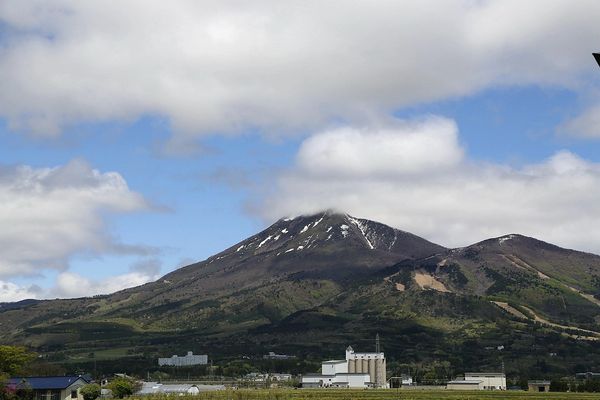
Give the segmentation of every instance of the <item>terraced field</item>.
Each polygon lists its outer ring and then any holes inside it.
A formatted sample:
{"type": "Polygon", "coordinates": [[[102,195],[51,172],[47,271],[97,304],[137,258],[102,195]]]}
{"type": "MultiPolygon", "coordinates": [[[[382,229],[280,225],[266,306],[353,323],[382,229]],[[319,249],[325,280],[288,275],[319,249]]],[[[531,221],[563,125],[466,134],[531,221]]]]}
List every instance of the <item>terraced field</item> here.
{"type": "MultiPolygon", "coordinates": [[[[494,400],[527,399],[531,400],[552,399],[579,399],[583,400],[600,399],[600,393],[534,393],[518,391],[503,392],[465,391],[402,390],[302,390],[233,390],[203,393],[192,398],[200,400],[308,400],[394,400],[398,399],[407,400],[494,400]]],[[[151,399],[158,399],[166,396],[156,396],[151,399]]]]}

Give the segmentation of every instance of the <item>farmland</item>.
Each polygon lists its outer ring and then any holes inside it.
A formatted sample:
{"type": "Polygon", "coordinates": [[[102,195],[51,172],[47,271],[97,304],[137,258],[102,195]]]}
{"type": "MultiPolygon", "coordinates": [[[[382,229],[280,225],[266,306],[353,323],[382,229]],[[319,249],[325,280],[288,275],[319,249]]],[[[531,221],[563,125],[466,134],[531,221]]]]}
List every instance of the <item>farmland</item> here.
{"type": "MultiPolygon", "coordinates": [[[[600,399],[600,393],[534,393],[519,391],[502,392],[498,391],[461,391],[433,390],[351,390],[345,389],[333,390],[240,390],[202,393],[192,398],[200,400],[393,400],[397,399],[408,400],[492,400],[529,399],[533,400],[544,399],[600,399]]],[[[157,399],[163,396],[157,396],[152,399],[157,399]]]]}

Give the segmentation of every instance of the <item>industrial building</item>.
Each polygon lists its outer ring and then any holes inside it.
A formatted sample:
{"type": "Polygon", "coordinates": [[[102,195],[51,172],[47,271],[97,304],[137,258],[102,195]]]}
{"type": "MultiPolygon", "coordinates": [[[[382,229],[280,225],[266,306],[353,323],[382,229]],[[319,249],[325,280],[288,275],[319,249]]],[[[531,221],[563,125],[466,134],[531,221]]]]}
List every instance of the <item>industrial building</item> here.
{"type": "Polygon", "coordinates": [[[378,351],[374,353],[356,353],[350,345],[346,350],[346,359],[348,363],[348,373],[368,373],[370,377],[370,382],[372,382],[374,387],[384,387],[386,384],[386,361],[384,353],[378,351]]]}
{"type": "Polygon", "coordinates": [[[307,374],[302,377],[302,387],[343,387],[352,388],[383,387],[387,387],[386,376],[386,362],[384,352],[366,353],[357,353],[349,346],[346,350],[346,360],[332,360],[323,362],[322,367],[321,374],[307,374]]]}
{"type": "Polygon", "coordinates": [[[494,372],[482,373],[471,372],[465,374],[464,378],[451,381],[448,382],[446,388],[450,390],[506,390],[506,377],[504,373],[492,373],[494,372]]]}
{"type": "Polygon", "coordinates": [[[194,355],[192,351],[188,351],[186,356],[180,356],[174,355],[168,358],[158,358],[158,366],[174,366],[179,367],[183,366],[204,365],[208,364],[208,359],[207,355],[194,355]]]}

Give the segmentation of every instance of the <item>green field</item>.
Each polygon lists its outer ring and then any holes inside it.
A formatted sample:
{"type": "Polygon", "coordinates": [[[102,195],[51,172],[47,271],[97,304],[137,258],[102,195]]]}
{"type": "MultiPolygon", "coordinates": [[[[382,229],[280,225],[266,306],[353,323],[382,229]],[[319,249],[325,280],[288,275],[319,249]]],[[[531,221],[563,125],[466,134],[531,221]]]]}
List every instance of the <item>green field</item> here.
{"type": "MultiPolygon", "coordinates": [[[[397,399],[408,400],[432,400],[436,399],[449,400],[480,400],[529,399],[533,400],[542,399],[600,399],[600,393],[532,393],[519,391],[503,392],[468,391],[422,390],[342,390],[324,390],[301,389],[297,390],[230,390],[219,392],[202,393],[192,398],[206,400],[212,399],[217,400],[364,400],[393,400],[397,399]]],[[[156,396],[151,399],[163,398],[167,396],[156,396]]],[[[149,399],[146,397],[138,399],[149,399]]]]}

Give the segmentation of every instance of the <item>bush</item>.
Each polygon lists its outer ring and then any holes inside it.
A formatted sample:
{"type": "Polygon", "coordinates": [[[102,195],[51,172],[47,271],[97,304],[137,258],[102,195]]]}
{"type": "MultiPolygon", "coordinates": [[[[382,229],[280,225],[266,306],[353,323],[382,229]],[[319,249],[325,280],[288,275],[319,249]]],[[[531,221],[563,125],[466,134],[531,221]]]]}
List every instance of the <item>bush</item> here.
{"type": "Polygon", "coordinates": [[[569,386],[567,382],[563,380],[552,380],[550,386],[550,391],[553,392],[566,392],[569,390],[569,386]]]}
{"type": "Polygon", "coordinates": [[[94,400],[101,396],[101,387],[97,384],[93,383],[91,384],[87,384],[83,386],[80,390],[81,395],[83,396],[84,400],[94,400]]]}
{"type": "Polygon", "coordinates": [[[125,378],[119,377],[110,382],[106,387],[112,391],[113,396],[121,399],[128,396],[132,395],[137,389],[137,384],[133,380],[125,378]]]}

